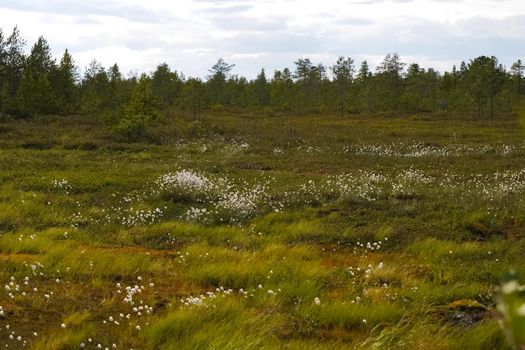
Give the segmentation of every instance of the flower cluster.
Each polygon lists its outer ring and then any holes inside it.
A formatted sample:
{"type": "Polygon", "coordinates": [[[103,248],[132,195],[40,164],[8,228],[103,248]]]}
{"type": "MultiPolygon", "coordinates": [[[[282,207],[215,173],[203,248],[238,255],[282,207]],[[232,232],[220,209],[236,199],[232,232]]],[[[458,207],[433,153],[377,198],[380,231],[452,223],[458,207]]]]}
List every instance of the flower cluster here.
{"type": "Polygon", "coordinates": [[[524,145],[491,145],[485,144],[477,146],[464,144],[452,144],[444,146],[419,142],[409,144],[399,142],[388,144],[357,144],[343,147],[343,154],[350,154],[364,156],[393,157],[408,158],[435,157],[467,156],[477,154],[495,154],[503,156],[508,156],[524,150],[524,145]]]}
{"type": "Polygon", "coordinates": [[[58,180],[56,179],[52,181],[52,184],[55,189],[65,190],[67,195],[72,189],[72,187],[66,179],[64,179],[58,180]]]}

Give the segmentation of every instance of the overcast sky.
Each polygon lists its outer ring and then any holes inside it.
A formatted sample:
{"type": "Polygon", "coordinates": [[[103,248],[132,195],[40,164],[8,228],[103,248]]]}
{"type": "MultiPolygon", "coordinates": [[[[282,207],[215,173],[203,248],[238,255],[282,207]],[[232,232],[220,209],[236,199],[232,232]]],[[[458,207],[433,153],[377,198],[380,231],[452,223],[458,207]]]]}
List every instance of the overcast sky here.
{"type": "Polygon", "coordinates": [[[0,25],[8,35],[16,24],[30,45],[42,34],[49,42],[55,55],[59,57],[65,48],[69,49],[78,66],[84,67],[94,58],[106,66],[117,62],[124,73],[133,70],[150,72],[160,62],[166,62],[173,68],[188,75],[204,77],[219,56],[236,65],[233,72],[252,78],[264,67],[269,72],[286,67],[293,69],[293,61],[300,57],[309,57],[314,61],[330,65],[341,55],[352,57],[357,63],[365,59],[374,67],[388,52],[398,52],[406,63],[416,62],[426,67],[448,70],[455,64],[482,55],[494,55],[507,67],[519,58],[525,59],[525,0],[289,0],[285,1],[267,0],[238,1],[234,0],[179,0],[175,1],[159,0],[0,0],[0,25]]]}

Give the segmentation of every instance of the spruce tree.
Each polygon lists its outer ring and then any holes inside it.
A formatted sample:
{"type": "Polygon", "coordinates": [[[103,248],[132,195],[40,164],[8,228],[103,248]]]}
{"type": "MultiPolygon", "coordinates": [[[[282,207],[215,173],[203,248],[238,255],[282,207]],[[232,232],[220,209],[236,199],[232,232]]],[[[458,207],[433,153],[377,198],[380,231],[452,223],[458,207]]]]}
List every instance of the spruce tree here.
{"type": "Polygon", "coordinates": [[[150,78],[146,75],[142,74],[134,90],[130,100],[125,109],[123,116],[115,127],[115,132],[120,136],[130,141],[131,141],[141,138],[144,134],[148,125],[149,125],[160,116],[160,103],[157,97],[153,94],[152,83],[150,78]]]}
{"type": "Polygon", "coordinates": [[[39,114],[48,114],[57,113],[59,104],[58,100],[50,79],[57,69],[54,59],[52,58],[51,51],[47,42],[43,37],[40,37],[34,45],[28,58],[26,67],[16,93],[16,107],[18,116],[31,116],[39,114]]]}
{"type": "Polygon", "coordinates": [[[254,91],[255,97],[255,101],[256,105],[261,106],[269,106],[269,94],[268,83],[265,72],[264,67],[253,82],[254,91]]]}
{"type": "Polygon", "coordinates": [[[14,98],[18,89],[25,65],[25,59],[24,49],[26,42],[20,35],[18,28],[14,27],[11,35],[6,39],[5,50],[3,76],[7,85],[8,94],[10,101],[6,105],[10,105],[9,112],[14,112],[14,98]]]}
{"type": "Polygon", "coordinates": [[[66,49],[61,59],[56,73],[55,86],[55,90],[60,103],[60,109],[63,114],[71,113],[76,110],[77,100],[77,87],[76,83],[78,79],[78,71],[68,50],[66,49]]]}

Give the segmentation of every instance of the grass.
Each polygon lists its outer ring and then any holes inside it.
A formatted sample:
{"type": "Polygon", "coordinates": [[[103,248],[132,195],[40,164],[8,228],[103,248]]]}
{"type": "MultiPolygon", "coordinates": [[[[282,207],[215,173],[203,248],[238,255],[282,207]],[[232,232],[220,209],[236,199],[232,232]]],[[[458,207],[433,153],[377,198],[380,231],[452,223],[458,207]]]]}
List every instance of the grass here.
{"type": "Polygon", "coordinates": [[[204,116],[198,134],[184,118],[165,119],[138,143],[116,142],[97,122],[77,116],[2,122],[0,141],[0,277],[3,287],[0,293],[0,346],[11,348],[62,349],[94,348],[152,349],[406,349],[498,349],[507,347],[494,310],[500,276],[511,268],[523,274],[525,183],[525,144],[518,117],[479,121],[453,119],[313,116],[251,117],[233,113],[204,116]]]}

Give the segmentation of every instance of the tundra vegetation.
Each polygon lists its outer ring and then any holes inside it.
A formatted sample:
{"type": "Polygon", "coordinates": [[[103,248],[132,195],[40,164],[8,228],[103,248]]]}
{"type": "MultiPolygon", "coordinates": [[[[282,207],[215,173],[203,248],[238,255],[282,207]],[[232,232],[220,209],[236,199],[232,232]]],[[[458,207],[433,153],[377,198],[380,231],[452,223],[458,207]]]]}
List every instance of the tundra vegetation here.
{"type": "Polygon", "coordinates": [[[181,76],[163,63],[151,75],[123,78],[116,65],[107,70],[94,62],[80,79],[68,52],[57,65],[42,37],[26,57],[17,29],[6,40],[0,35],[1,89],[0,154],[0,346],[5,348],[60,349],[508,349],[522,345],[525,310],[519,277],[525,273],[523,254],[525,247],[525,137],[518,118],[522,71],[521,62],[508,73],[494,58],[480,57],[446,74],[403,66],[397,55],[389,55],[374,75],[363,65],[355,76],[352,59],[338,59],[328,80],[326,67],[298,59],[296,72],[285,69],[268,81],[263,73],[253,82],[230,74],[233,66],[219,59],[206,81],[181,76]],[[502,275],[507,283],[499,291],[502,275]]]}

